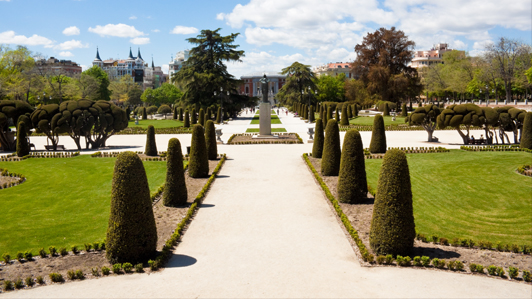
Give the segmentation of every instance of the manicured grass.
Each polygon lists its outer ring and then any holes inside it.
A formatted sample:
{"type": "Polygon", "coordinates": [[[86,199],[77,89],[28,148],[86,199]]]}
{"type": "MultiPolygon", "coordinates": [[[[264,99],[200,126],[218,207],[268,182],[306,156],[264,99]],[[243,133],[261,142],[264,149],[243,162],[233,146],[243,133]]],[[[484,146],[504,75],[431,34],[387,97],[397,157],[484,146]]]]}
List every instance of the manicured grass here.
{"type": "MultiPolygon", "coordinates": [[[[149,125],[153,125],[155,129],[161,128],[165,128],[182,127],[184,123],[178,120],[169,119],[163,120],[165,119],[159,120],[140,120],[139,118],[139,125],[135,125],[135,121],[134,120],[130,120],[128,126],[129,127],[139,127],[145,129],[147,129],[149,125]]],[[[172,118],[171,114],[169,117],[172,118]]]]}
{"type": "MultiPolygon", "coordinates": [[[[20,185],[6,189],[0,190],[0,210],[3,214],[0,218],[0,255],[7,252],[13,256],[19,251],[31,250],[35,255],[42,246],[47,250],[49,246],[66,247],[70,250],[70,245],[76,245],[81,246],[86,243],[104,240],[107,228],[110,206],[111,186],[114,164],[117,158],[92,158],[86,154],[72,158],[34,158],[16,162],[0,162],[0,168],[5,168],[11,172],[20,173],[26,176],[27,181],[20,185]]],[[[166,173],[166,162],[160,161],[146,161],[144,163],[151,192],[155,192],[164,182],[166,173]]]]}
{"type": "MultiPolygon", "coordinates": [[[[358,125],[368,125],[372,126],[374,121],[374,117],[362,116],[361,116],[354,118],[350,119],[349,123],[351,124],[358,125]]],[[[405,118],[403,117],[396,117],[396,121],[392,121],[392,117],[390,116],[385,116],[384,118],[383,116],[385,126],[395,124],[405,124],[405,118]]]]}
{"type": "MultiPolygon", "coordinates": [[[[277,115],[273,115],[272,113],[271,118],[271,124],[282,124],[282,123],[277,115]]],[[[255,115],[252,120],[250,124],[260,124],[259,116],[257,115],[255,115]]]]}
{"type": "MultiPolygon", "coordinates": [[[[454,238],[470,238],[476,241],[490,241],[494,244],[499,241],[506,244],[532,245],[532,178],[517,174],[516,170],[519,166],[530,162],[532,157],[529,153],[519,152],[469,152],[458,150],[453,150],[449,153],[419,154],[407,154],[411,178],[416,231],[429,237],[433,235],[448,238],[450,242],[454,238]]],[[[368,184],[377,189],[378,176],[382,160],[371,160],[366,160],[368,184]]]]}
{"type": "MultiPolygon", "coordinates": [[[[255,115],[259,115],[259,113],[260,109],[257,109],[255,115]]],[[[272,109],[271,114],[276,114],[275,110],[273,110],[272,109]]]]}
{"type": "MultiPolygon", "coordinates": [[[[283,132],[287,132],[285,128],[271,128],[271,132],[278,132],[276,133],[283,132]]],[[[259,128],[248,128],[246,131],[246,133],[257,133],[259,132],[259,128]]]]}

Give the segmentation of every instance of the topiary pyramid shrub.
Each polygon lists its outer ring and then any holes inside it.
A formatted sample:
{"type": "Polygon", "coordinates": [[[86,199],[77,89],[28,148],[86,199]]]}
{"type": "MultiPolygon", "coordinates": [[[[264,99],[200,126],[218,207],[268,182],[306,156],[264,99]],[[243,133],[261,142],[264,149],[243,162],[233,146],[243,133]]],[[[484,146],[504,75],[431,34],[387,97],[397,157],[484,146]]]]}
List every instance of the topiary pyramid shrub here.
{"type": "Polygon", "coordinates": [[[324,120],[326,115],[324,115],[324,110],[323,106],[320,106],[319,113],[319,119],[324,120]]]}
{"type": "Polygon", "coordinates": [[[411,254],[413,248],[415,235],[415,227],[413,211],[411,185],[408,165],[405,153],[397,149],[391,149],[385,154],[379,175],[378,184],[370,230],[370,245],[376,255],[384,255],[388,254],[405,256],[411,254]]]}
{"type": "Polygon", "coordinates": [[[178,117],[179,121],[184,121],[183,110],[183,108],[178,108],[178,117]]]}
{"type": "Polygon", "coordinates": [[[353,116],[351,106],[347,104],[343,105],[346,107],[348,119],[351,119],[353,116]]]}
{"type": "Polygon", "coordinates": [[[169,139],[167,154],[167,171],[165,184],[163,194],[163,204],[166,206],[182,206],[186,204],[187,200],[187,190],[184,173],[183,158],[180,141],[176,138],[169,139]]]}
{"type": "Polygon", "coordinates": [[[207,152],[203,127],[197,124],[193,126],[192,133],[191,147],[190,151],[188,168],[189,172],[189,176],[193,178],[199,178],[208,177],[209,168],[207,152]]]}
{"type": "Polygon", "coordinates": [[[148,119],[147,114],[146,108],[144,106],[142,109],[142,120],[146,120],[148,119]]]}
{"type": "Polygon", "coordinates": [[[408,117],[407,107],[406,103],[403,103],[402,107],[401,105],[401,117],[408,117]]]}
{"type": "Polygon", "coordinates": [[[216,123],[219,124],[221,123],[221,115],[222,117],[221,107],[219,107],[217,112],[216,119],[216,123]]]}
{"type": "Polygon", "coordinates": [[[204,108],[200,108],[199,114],[199,118],[198,123],[199,124],[203,126],[205,125],[205,113],[203,109],[204,108]]]}
{"type": "Polygon", "coordinates": [[[327,109],[327,118],[326,116],[324,124],[326,128],[327,125],[329,120],[333,118],[333,111],[332,107],[328,106],[327,109]]]}
{"type": "Polygon", "coordinates": [[[176,120],[178,119],[178,108],[176,107],[174,107],[173,112],[173,119],[176,120]]]}
{"type": "Polygon", "coordinates": [[[157,231],[150,196],[150,192],[146,173],[142,162],[136,153],[127,151],[119,154],[115,163],[112,185],[110,214],[106,238],[106,257],[112,264],[116,263],[131,262],[143,262],[154,256],[156,252],[157,238],[157,231]]]}
{"type": "Polygon", "coordinates": [[[210,120],[207,120],[205,127],[205,139],[207,152],[208,160],[216,160],[218,155],[217,152],[217,146],[215,130],[214,122],[210,120]]]}
{"type": "Polygon", "coordinates": [[[338,107],[336,107],[335,112],[335,119],[337,123],[340,123],[340,115],[338,107]]]}
{"type": "Polygon", "coordinates": [[[30,153],[30,149],[27,138],[27,132],[26,125],[24,121],[19,121],[17,129],[16,152],[16,153],[18,157],[22,157],[27,155],[30,153]]]}
{"type": "Polygon", "coordinates": [[[155,138],[155,131],[153,126],[149,124],[147,131],[147,137],[146,141],[145,154],[148,156],[157,156],[158,153],[157,150],[155,138]]]}
{"type": "Polygon", "coordinates": [[[328,121],[325,133],[324,145],[321,164],[321,169],[322,175],[329,176],[338,176],[339,172],[340,164],[341,153],[340,144],[340,138],[338,125],[335,119],[332,119],[328,121]]]}
{"type": "Polygon", "coordinates": [[[358,117],[359,111],[357,104],[354,104],[354,117],[358,117]]]}
{"type": "Polygon", "coordinates": [[[341,202],[354,204],[363,202],[367,197],[367,183],[365,167],[365,160],[362,141],[359,131],[352,129],[345,134],[344,141],[342,148],[340,167],[338,182],[338,200],[341,202]]]}
{"type": "Polygon", "coordinates": [[[520,146],[521,148],[532,149],[532,112],[527,112],[524,119],[523,123],[522,136],[521,134],[520,146]]]}
{"type": "Polygon", "coordinates": [[[369,149],[370,153],[385,153],[387,148],[386,143],[386,139],[384,123],[383,117],[380,115],[375,115],[372,131],[372,136],[369,149]]]}
{"type": "Polygon", "coordinates": [[[388,116],[390,115],[389,111],[389,107],[388,103],[385,103],[384,106],[383,112],[383,116],[388,116]]]}
{"type": "Polygon", "coordinates": [[[197,124],[197,119],[196,110],[197,109],[193,108],[191,114],[191,125],[193,125],[197,124]]]}
{"type": "Polygon", "coordinates": [[[184,125],[185,128],[189,128],[190,126],[190,122],[189,111],[187,110],[185,110],[184,125]]]}
{"type": "Polygon", "coordinates": [[[212,117],[212,113],[210,108],[209,107],[206,109],[205,116],[205,121],[210,120],[212,117]]]}
{"type": "Polygon", "coordinates": [[[345,126],[349,125],[349,120],[348,116],[347,107],[346,105],[343,105],[342,109],[341,116],[340,124],[344,126],[345,126]]]}
{"type": "Polygon", "coordinates": [[[308,120],[309,118],[309,123],[313,123],[315,121],[314,117],[315,119],[315,112],[314,107],[312,104],[310,107],[310,112],[309,116],[308,120]]]}
{"type": "Polygon", "coordinates": [[[316,120],[315,131],[315,135],[313,144],[312,157],[317,158],[322,158],[324,143],[324,135],[323,122],[320,118],[316,120]]]}

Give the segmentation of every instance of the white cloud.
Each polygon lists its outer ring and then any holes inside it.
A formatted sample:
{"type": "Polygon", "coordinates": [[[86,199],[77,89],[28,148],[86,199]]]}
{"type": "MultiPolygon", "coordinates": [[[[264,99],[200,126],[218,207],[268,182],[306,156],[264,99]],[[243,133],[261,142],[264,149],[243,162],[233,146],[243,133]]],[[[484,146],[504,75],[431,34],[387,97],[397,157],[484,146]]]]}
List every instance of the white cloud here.
{"type": "Polygon", "coordinates": [[[0,44],[6,44],[23,45],[34,46],[41,45],[45,47],[45,48],[49,48],[53,47],[53,41],[49,39],[35,34],[29,37],[22,35],[16,35],[14,31],[6,31],[0,33],[0,44]]]}
{"type": "Polygon", "coordinates": [[[61,57],[70,57],[74,56],[71,52],[67,51],[62,51],[64,52],[60,52],[59,55],[61,57]]]}
{"type": "Polygon", "coordinates": [[[64,29],[62,33],[65,35],[69,36],[74,35],[79,35],[80,33],[80,32],[79,28],[75,26],[71,26],[64,29]]]}
{"type": "Polygon", "coordinates": [[[138,18],[137,17],[133,15],[129,17],[130,20],[134,20],[138,18]]]}
{"type": "Polygon", "coordinates": [[[130,41],[132,44],[141,45],[150,43],[150,38],[144,37],[135,37],[137,38],[130,39],[130,41]]]}
{"type": "Polygon", "coordinates": [[[169,33],[176,34],[194,34],[200,31],[198,29],[194,27],[189,27],[181,26],[177,25],[179,26],[174,27],[172,31],[169,33]]]}
{"type": "Polygon", "coordinates": [[[109,36],[118,37],[126,37],[133,38],[146,35],[144,33],[138,30],[133,26],[131,26],[124,24],[120,23],[118,24],[108,24],[104,26],[97,25],[95,28],[89,27],[88,31],[95,33],[103,37],[109,36]]]}
{"type": "Polygon", "coordinates": [[[70,40],[72,41],[67,41],[60,44],[54,47],[55,49],[62,50],[71,50],[79,48],[88,48],[89,45],[87,44],[82,44],[82,42],[77,40],[70,40]]]}
{"type": "Polygon", "coordinates": [[[161,31],[159,29],[155,29],[151,31],[155,33],[157,33],[161,31]]]}
{"type": "Polygon", "coordinates": [[[88,69],[89,67],[86,65],[80,65],[81,68],[82,66],[82,71],[84,71],[88,69]]]}

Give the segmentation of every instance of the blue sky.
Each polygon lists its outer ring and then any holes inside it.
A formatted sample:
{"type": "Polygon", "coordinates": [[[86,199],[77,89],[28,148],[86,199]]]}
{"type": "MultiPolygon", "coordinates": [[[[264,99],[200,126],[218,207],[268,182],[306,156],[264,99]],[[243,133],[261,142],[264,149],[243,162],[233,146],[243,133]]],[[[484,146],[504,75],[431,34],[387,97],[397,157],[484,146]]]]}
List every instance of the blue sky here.
{"type": "Polygon", "coordinates": [[[0,23],[0,44],[15,46],[19,44],[25,45],[33,52],[62,59],[70,59],[84,66],[90,66],[98,45],[102,59],[113,58],[127,58],[131,46],[135,55],[139,46],[143,58],[151,63],[152,55],[156,65],[166,68],[171,56],[177,52],[192,47],[185,39],[198,35],[200,30],[221,28],[224,35],[241,32],[236,42],[247,53],[242,62],[230,65],[229,70],[237,77],[251,72],[262,71],[278,71],[296,61],[315,66],[330,62],[355,60],[354,47],[367,33],[382,27],[389,28],[393,26],[403,31],[415,42],[418,50],[428,49],[434,43],[447,42],[454,48],[469,51],[473,56],[481,53],[484,45],[502,36],[515,38],[532,45],[532,0],[516,0],[506,3],[490,0],[474,0],[466,1],[454,0],[438,1],[416,0],[254,0],[141,1],[59,0],[54,1],[38,0],[0,0],[2,19],[0,23]]]}

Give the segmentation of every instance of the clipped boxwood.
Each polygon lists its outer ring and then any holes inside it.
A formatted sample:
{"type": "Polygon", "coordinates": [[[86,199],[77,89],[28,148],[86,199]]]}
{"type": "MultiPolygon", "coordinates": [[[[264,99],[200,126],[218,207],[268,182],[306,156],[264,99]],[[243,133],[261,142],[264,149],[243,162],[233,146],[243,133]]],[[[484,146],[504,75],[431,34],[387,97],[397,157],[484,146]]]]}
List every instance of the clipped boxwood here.
{"type": "Polygon", "coordinates": [[[328,120],[328,122],[325,134],[324,146],[321,164],[322,169],[321,170],[323,175],[328,176],[338,176],[339,172],[340,164],[341,153],[340,144],[340,138],[338,125],[335,119],[328,120]]]}
{"type": "Polygon", "coordinates": [[[185,110],[184,126],[185,128],[189,128],[190,126],[190,122],[189,111],[187,110],[185,110]]]}
{"type": "Polygon", "coordinates": [[[219,124],[221,123],[222,111],[221,107],[218,107],[218,109],[216,117],[216,123],[219,124]]]}
{"type": "Polygon", "coordinates": [[[370,230],[370,245],[374,252],[379,255],[384,255],[388,254],[397,255],[410,255],[413,249],[415,234],[415,226],[413,212],[411,184],[410,180],[409,169],[405,153],[398,149],[392,149],[388,151],[384,157],[379,176],[378,184],[370,230]]]}
{"type": "Polygon", "coordinates": [[[376,115],[374,119],[373,129],[372,132],[372,136],[369,149],[371,153],[385,153],[387,148],[386,143],[386,139],[384,123],[383,117],[380,115],[376,115]]]}
{"type": "Polygon", "coordinates": [[[158,155],[155,138],[155,130],[153,126],[149,124],[147,131],[147,137],[146,141],[145,154],[148,156],[156,156],[158,155]]]}
{"type": "Polygon", "coordinates": [[[324,135],[323,122],[320,118],[316,120],[315,130],[315,134],[312,153],[312,157],[317,158],[322,158],[324,143],[324,135]]]}
{"type": "Polygon", "coordinates": [[[389,116],[390,115],[389,110],[390,110],[389,107],[388,103],[385,103],[384,106],[383,114],[381,115],[385,116],[389,116]]]}
{"type": "Polygon", "coordinates": [[[198,123],[203,126],[205,125],[205,113],[202,107],[199,112],[199,118],[198,123]]]}
{"type": "Polygon", "coordinates": [[[193,125],[197,124],[197,119],[196,110],[197,109],[193,108],[191,114],[191,125],[193,125]]]}
{"type": "Polygon", "coordinates": [[[24,121],[19,121],[17,131],[16,149],[16,153],[18,157],[23,157],[30,154],[30,149],[27,138],[27,132],[26,125],[24,121]]]}
{"type": "Polygon", "coordinates": [[[406,103],[402,103],[404,104],[401,107],[401,117],[406,117],[408,116],[407,107],[406,103]]]}
{"type": "Polygon", "coordinates": [[[527,112],[524,119],[522,133],[520,143],[520,148],[527,149],[532,149],[532,112],[527,112]]]}
{"type": "Polygon", "coordinates": [[[360,134],[356,129],[350,129],[345,135],[342,149],[340,167],[338,182],[338,200],[341,202],[354,204],[364,201],[367,197],[367,191],[368,193],[365,165],[365,159],[362,141],[360,134]]]}
{"type": "Polygon", "coordinates": [[[208,160],[216,160],[218,155],[217,150],[217,146],[215,130],[214,122],[211,120],[207,120],[205,126],[205,137],[207,152],[208,160]]]}
{"type": "Polygon", "coordinates": [[[142,120],[146,120],[148,119],[147,114],[146,108],[144,106],[142,109],[142,120]]]}
{"type": "Polygon", "coordinates": [[[347,106],[345,105],[343,105],[341,115],[340,125],[346,126],[349,125],[349,119],[347,110],[347,106]]]}
{"type": "Polygon", "coordinates": [[[173,138],[169,140],[167,155],[167,171],[163,194],[163,204],[166,206],[181,206],[186,204],[187,200],[187,190],[184,173],[183,164],[183,158],[180,141],[176,138],[173,138]]]}
{"type": "Polygon", "coordinates": [[[114,168],[111,197],[111,204],[109,220],[106,239],[106,257],[111,263],[136,262],[141,262],[147,260],[155,254],[157,242],[157,231],[150,196],[150,192],[146,173],[142,162],[138,155],[130,151],[126,151],[118,155],[114,168]]]}
{"type": "Polygon", "coordinates": [[[204,134],[204,130],[202,126],[198,124],[193,126],[192,134],[191,147],[189,159],[189,164],[188,168],[190,177],[195,178],[201,178],[208,177],[209,168],[207,151],[204,134]]]}

